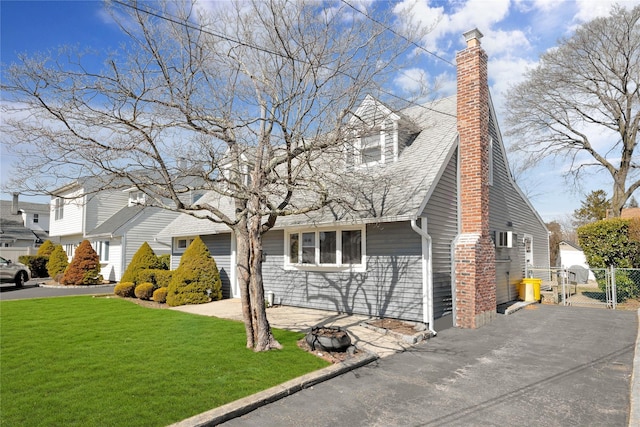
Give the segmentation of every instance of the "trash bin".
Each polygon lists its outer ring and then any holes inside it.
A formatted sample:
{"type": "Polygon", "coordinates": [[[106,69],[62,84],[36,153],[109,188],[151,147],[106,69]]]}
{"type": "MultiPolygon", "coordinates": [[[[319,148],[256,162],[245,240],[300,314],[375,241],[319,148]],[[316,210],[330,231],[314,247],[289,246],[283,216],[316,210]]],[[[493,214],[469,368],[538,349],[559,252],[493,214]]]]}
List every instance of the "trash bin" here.
{"type": "Polygon", "coordinates": [[[524,278],[519,287],[519,298],[526,302],[540,301],[541,297],[540,291],[541,285],[542,280],[537,278],[524,278]]]}

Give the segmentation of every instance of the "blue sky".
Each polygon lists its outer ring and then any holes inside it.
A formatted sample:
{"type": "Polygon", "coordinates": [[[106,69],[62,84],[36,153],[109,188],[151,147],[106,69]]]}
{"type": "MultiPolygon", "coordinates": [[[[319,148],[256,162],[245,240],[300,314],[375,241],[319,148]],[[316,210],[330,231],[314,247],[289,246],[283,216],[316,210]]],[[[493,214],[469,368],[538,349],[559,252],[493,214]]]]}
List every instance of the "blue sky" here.
{"type": "MultiPolygon", "coordinates": [[[[606,15],[614,0],[583,0],[569,1],[547,0],[464,0],[446,1],[408,0],[393,3],[396,12],[412,4],[412,16],[427,25],[434,25],[433,29],[425,39],[415,41],[448,61],[454,62],[455,52],[463,48],[462,33],[477,26],[484,35],[482,43],[489,56],[489,72],[492,97],[499,118],[505,114],[503,107],[504,93],[509,86],[521,81],[524,70],[535,65],[540,54],[555,46],[558,38],[570,35],[575,27],[595,17],[606,15]]],[[[116,26],[111,22],[100,1],[16,1],[0,0],[0,60],[5,65],[15,61],[18,53],[32,54],[68,44],[99,49],[117,46],[122,37],[116,26]]],[[[581,182],[581,188],[574,189],[573,183],[564,179],[561,174],[568,167],[564,162],[544,160],[518,180],[523,190],[531,196],[532,203],[545,221],[566,219],[579,206],[584,194],[596,189],[610,191],[611,181],[605,174],[591,174],[581,182]]],[[[401,95],[404,87],[409,89],[419,75],[431,82],[439,81],[439,93],[448,94],[455,92],[455,69],[431,55],[416,51],[421,57],[415,67],[404,71],[405,75],[398,75],[393,90],[401,95]]],[[[5,183],[11,172],[10,166],[16,160],[2,147],[0,165],[1,181],[5,183]]],[[[617,2],[628,7],[639,4],[640,0],[625,0],[617,2]]],[[[203,1],[202,8],[216,6],[215,2],[203,1]]],[[[370,1],[354,1],[364,7],[371,7],[370,1]]],[[[45,198],[22,198],[31,201],[49,201],[45,198]]],[[[1,194],[2,199],[10,198],[9,194],[1,194]]]]}

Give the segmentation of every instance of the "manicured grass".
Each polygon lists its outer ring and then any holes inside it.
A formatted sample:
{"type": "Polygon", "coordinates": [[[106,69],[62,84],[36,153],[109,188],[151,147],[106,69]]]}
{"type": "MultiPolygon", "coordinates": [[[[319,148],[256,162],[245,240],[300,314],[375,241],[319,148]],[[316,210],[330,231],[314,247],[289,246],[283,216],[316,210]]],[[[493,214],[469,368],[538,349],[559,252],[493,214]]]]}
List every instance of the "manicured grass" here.
{"type": "Polygon", "coordinates": [[[173,311],[144,308],[127,301],[113,298],[69,297],[0,302],[0,424],[10,426],[152,426],[166,425],[265,389],[306,373],[327,366],[327,362],[299,349],[295,342],[304,335],[288,331],[274,330],[274,335],[284,346],[284,350],[256,353],[245,348],[246,341],[243,323],[173,311]]]}

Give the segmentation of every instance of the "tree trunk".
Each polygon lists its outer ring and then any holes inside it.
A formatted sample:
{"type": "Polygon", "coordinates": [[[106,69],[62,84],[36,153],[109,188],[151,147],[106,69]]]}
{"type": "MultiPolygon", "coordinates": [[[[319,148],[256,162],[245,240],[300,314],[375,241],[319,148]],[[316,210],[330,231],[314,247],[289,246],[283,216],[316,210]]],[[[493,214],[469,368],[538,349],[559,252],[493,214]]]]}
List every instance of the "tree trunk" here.
{"type": "Polygon", "coordinates": [[[261,217],[254,217],[249,222],[250,261],[251,273],[249,286],[251,298],[251,316],[253,324],[254,351],[266,351],[272,349],[282,349],[281,344],[273,337],[267,317],[266,312],[264,288],[263,284],[262,267],[263,247],[262,249],[261,217]]]}
{"type": "Polygon", "coordinates": [[[246,336],[247,341],[246,346],[253,349],[255,345],[254,335],[254,324],[252,320],[251,311],[250,282],[250,252],[248,234],[246,224],[246,219],[240,221],[235,229],[236,247],[237,279],[240,291],[243,319],[244,319],[246,336]]]}
{"type": "Polygon", "coordinates": [[[626,174],[626,170],[624,174],[620,169],[616,174],[613,175],[614,182],[613,189],[613,194],[611,200],[611,211],[607,217],[620,217],[622,209],[627,200],[627,195],[625,194],[626,174]]]}

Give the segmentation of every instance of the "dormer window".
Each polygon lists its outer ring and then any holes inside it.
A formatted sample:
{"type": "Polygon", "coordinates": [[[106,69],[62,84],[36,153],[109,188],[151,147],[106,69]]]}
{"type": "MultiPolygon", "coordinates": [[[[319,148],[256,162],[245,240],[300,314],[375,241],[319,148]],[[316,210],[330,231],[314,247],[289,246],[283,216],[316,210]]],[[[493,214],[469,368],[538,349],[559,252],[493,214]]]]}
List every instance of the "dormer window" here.
{"type": "Polygon", "coordinates": [[[379,131],[360,137],[359,140],[359,163],[364,165],[375,164],[382,162],[384,162],[384,133],[379,131]]]}
{"type": "Polygon", "coordinates": [[[129,206],[133,206],[146,203],[145,202],[145,196],[144,192],[140,191],[131,191],[129,194],[129,206]]]}

